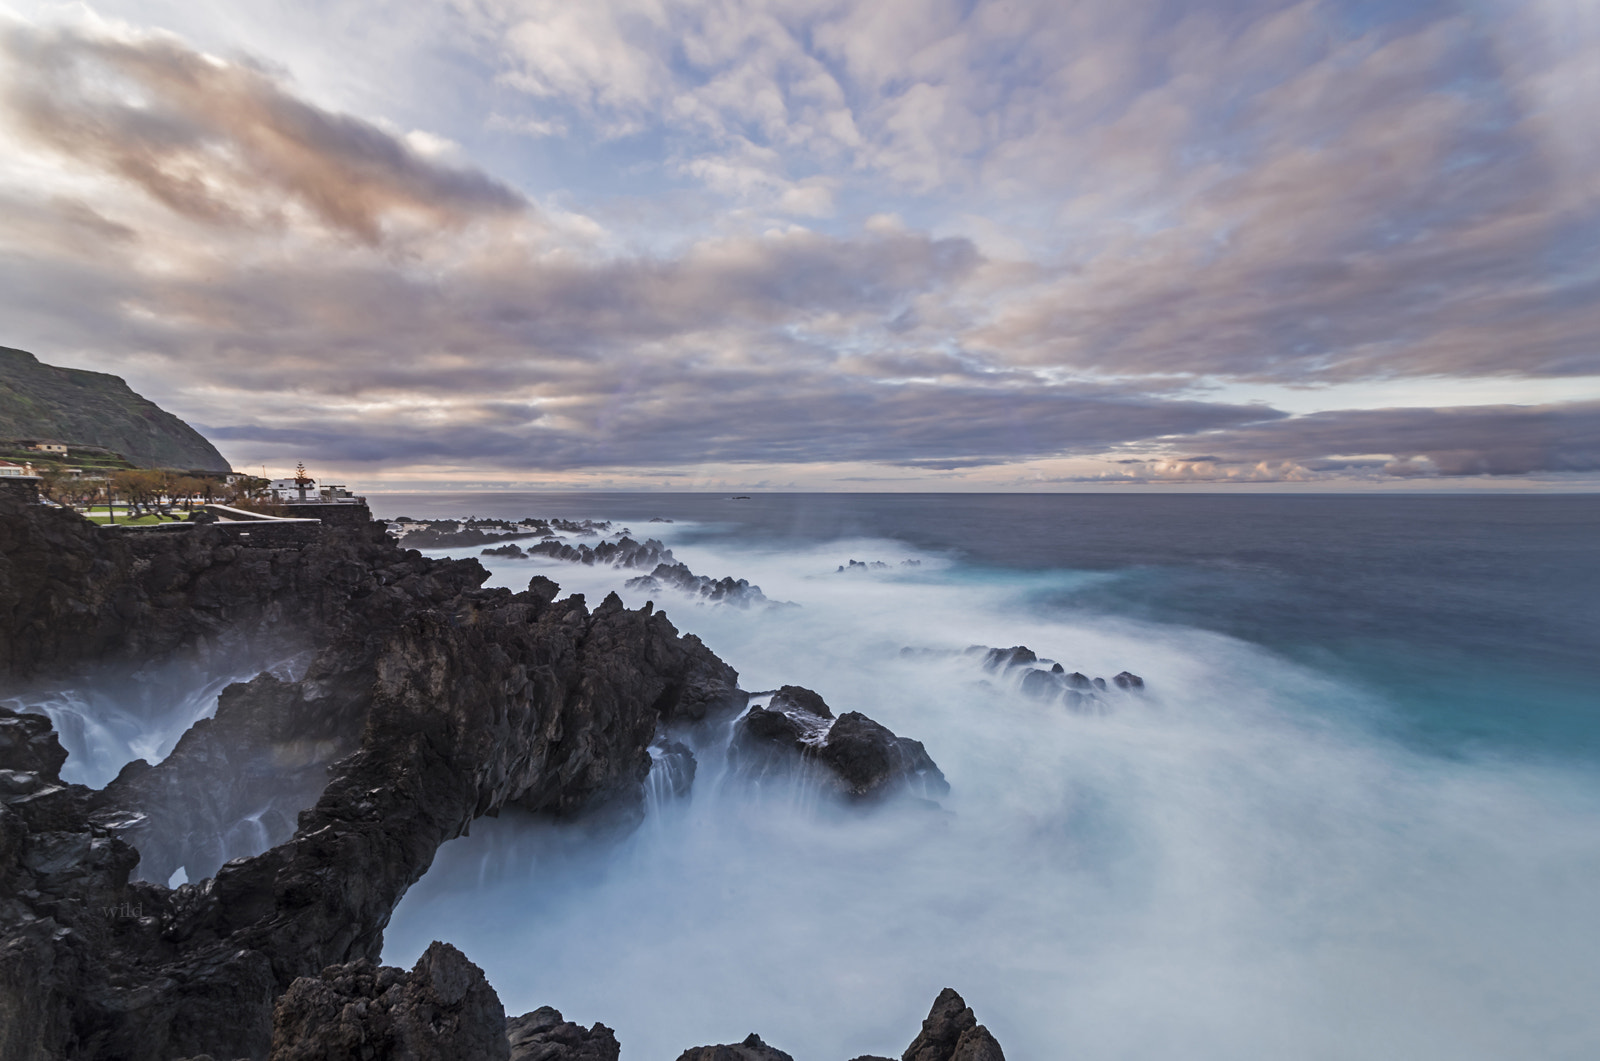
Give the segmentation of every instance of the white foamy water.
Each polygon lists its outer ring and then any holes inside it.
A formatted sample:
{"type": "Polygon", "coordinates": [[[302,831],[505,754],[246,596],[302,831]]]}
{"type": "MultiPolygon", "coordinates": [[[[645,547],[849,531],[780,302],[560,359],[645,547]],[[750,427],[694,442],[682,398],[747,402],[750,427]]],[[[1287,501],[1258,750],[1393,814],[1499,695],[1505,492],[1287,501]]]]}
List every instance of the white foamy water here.
{"type": "Polygon", "coordinates": [[[194,722],[214,716],[221,692],[235,682],[248,681],[265,671],[291,679],[304,667],[305,657],[296,654],[267,662],[234,661],[219,668],[205,661],[183,659],[135,671],[106,669],[89,674],[70,686],[29,692],[1,699],[0,703],[13,710],[49,716],[68,757],[60,773],[63,780],[98,789],[113,780],[124,765],[141,758],[155,765],[165,759],[194,722]]]}
{"type": "MultiPolygon", "coordinates": [[[[1600,924],[1600,800],[1593,775],[1507,761],[1429,758],[1384,739],[1368,722],[1383,709],[1341,684],[1221,635],[1044,610],[1037,595],[1086,575],[973,572],[924,555],[922,567],[836,575],[846,559],[898,561],[915,555],[895,542],[840,542],[796,552],[684,547],[667,540],[697,574],[744,577],[801,608],[744,611],[656,596],[680,629],[700,634],[755,690],[799,683],[925,744],[953,787],[938,813],[909,803],[841,815],[801,790],[752,792],[722,776],[718,731],[696,737],[699,772],[690,798],[674,801],[657,789],[645,826],[620,842],[601,843],[574,828],[505,817],[447,845],[389,925],[385,961],[408,966],[433,938],[453,941],[485,969],[511,1014],[552,1004],[573,1020],[615,1027],[627,1061],[669,1061],[691,1044],[737,1041],[753,1030],[802,1061],[841,1061],[865,1053],[899,1056],[940,987],[958,988],[1014,1059],[1589,1058],[1600,1052],[1600,1022],[1592,1008],[1600,924]],[[1130,670],[1146,678],[1146,696],[1111,696],[1112,713],[1089,716],[1029,700],[970,658],[903,658],[900,648],[961,648],[1022,644],[1094,677],[1130,670]]],[[[635,572],[487,558],[498,584],[519,588],[544,573],[595,603],[635,572]]],[[[635,528],[666,538],[684,528],[635,528]]]]}

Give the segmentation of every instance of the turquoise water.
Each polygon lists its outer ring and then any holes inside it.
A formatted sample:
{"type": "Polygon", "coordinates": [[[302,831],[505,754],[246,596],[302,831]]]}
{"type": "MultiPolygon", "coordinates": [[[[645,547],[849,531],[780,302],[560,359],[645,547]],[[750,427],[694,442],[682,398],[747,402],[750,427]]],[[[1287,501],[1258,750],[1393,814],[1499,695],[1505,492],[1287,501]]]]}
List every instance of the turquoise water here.
{"type": "MultiPolygon", "coordinates": [[[[379,514],[608,517],[665,540],[697,573],[746,577],[799,608],[743,612],[658,595],[678,627],[699,634],[757,690],[792,681],[923,741],[953,785],[941,817],[896,807],[841,820],[799,792],[753,794],[721,778],[716,735],[695,737],[702,768],[690,801],[656,805],[637,834],[606,844],[559,824],[502,818],[449,845],[395,914],[385,960],[408,964],[434,937],[452,940],[486,968],[512,1013],[552,1003],[573,1019],[616,1026],[627,1058],[672,1057],[689,1044],[736,1041],[753,1029],[804,1061],[899,1053],[939,987],[957,986],[1015,1058],[1586,1058],[1600,1055],[1595,949],[1600,943],[1600,703],[1600,502],[1597,498],[799,495],[470,495],[374,497],[379,514]],[[958,658],[903,657],[901,648],[959,648],[1023,643],[1088,674],[1141,673],[1150,690],[1092,718],[1037,703],[958,658]],[[848,558],[892,565],[866,574],[835,572],[848,558]]],[[[495,584],[519,588],[537,572],[595,600],[633,572],[485,558],[495,584]]]]}

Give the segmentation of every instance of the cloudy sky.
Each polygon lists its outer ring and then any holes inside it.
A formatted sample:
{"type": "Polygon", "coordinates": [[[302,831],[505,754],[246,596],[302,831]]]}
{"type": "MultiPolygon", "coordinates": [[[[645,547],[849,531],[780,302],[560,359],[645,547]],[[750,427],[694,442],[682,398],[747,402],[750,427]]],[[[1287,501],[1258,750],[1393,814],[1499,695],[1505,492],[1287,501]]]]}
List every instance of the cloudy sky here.
{"type": "Polygon", "coordinates": [[[0,344],[32,350],[47,362],[113,372],[202,429],[239,468],[307,466],[369,487],[429,482],[672,488],[924,489],[1251,488],[1280,489],[1593,489],[1600,475],[1600,0],[707,0],[211,0],[113,0],[86,6],[0,1],[0,344]]]}

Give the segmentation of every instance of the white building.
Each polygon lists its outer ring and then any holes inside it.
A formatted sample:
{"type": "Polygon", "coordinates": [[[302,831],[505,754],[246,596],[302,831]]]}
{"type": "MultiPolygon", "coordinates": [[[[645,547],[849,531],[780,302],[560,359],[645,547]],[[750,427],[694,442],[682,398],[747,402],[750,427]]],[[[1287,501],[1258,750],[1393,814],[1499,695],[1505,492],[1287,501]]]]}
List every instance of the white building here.
{"type": "Polygon", "coordinates": [[[32,464],[18,464],[8,461],[0,460],[0,476],[29,477],[36,475],[32,464]]]}
{"type": "Polygon", "coordinates": [[[304,480],[304,488],[293,478],[271,480],[267,488],[268,495],[274,500],[286,503],[321,503],[354,504],[364,503],[365,499],[355,495],[344,484],[326,484],[318,486],[315,479],[304,480]]]}
{"type": "Polygon", "coordinates": [[[304,480],[304,488],[293,478],[271,480],[266,491],[273,500],[284,502],[312,501],[317,499],[314,479],[304,480]]]}

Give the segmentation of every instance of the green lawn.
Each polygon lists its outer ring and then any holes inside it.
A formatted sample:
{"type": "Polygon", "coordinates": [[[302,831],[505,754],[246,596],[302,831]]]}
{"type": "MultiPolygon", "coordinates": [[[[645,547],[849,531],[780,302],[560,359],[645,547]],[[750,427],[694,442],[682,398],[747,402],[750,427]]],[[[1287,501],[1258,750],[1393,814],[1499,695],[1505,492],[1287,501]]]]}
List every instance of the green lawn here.
{"type": "MultiPolygon", "coordinates": [[[[171,522],[154,515],[141,516],[135,519],[129,519],[125,514],[118,512],[115,522],[119,525],[145,526],[171,522]]],[[[104,525],[111,521],[103,510],[97,512],[79,513],[95,523],[104,525]]]]}

